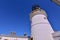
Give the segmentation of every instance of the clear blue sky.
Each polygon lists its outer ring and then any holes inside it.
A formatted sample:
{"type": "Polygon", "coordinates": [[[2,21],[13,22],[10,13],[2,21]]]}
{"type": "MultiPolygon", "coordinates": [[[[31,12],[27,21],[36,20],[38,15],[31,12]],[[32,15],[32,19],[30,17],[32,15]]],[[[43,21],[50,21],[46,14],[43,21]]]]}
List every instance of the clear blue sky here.
{"type": "Polygon", "coordinates": [[[41,8],[45,10],[48,16],[48,18],[51,24],[53,29],[55,30],[53,31],[59,31],[60,29],[60,6],[57,5],[49,0],[0,0],[0,34],[8,34],[12,31],[16,32],[18,36],[19,34],[21,37],[24,33],[25,31],[29,36],[30,34],[30,20],[29,15],[31,11],[31,8],[33,4],[37,4],[40,5],[41,8]]]}

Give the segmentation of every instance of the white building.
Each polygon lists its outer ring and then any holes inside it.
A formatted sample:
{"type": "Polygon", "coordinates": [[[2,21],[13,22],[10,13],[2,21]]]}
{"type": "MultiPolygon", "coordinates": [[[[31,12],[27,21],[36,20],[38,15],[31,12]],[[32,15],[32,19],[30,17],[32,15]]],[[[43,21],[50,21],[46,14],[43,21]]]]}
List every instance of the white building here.
{"type": "Polygon", "coordinates": [[[47,15],[45,11],[41,9],[38,5],[34,6],[33,5],[32,11],[30,15],[31,25],[31,36],[33,39],[34,40],[53,40],[52,33],[54,33],[54,32],[47,18],[47,15]]]}
{"type": "Polygon", "coordinates": [[[11,33],[11,35],[0,35],[0,40],[29,40],[31,39],[27,36],[16,36],[15,33],[11,33]]]}
{"type": "Polygon", "coordinates": [[[53,35],[52,33],[54,40],[60,40],[60,31],[56,31],[58,32],[54,32],[53,35]]]}

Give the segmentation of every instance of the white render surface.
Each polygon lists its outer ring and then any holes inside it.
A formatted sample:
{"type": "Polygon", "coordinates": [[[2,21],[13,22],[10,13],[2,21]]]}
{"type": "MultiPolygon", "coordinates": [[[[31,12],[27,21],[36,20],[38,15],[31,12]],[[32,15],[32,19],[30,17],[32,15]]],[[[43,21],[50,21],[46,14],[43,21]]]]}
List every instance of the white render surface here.
{"type": "Polygon", "coordinates": [[[28,40],[28,38],[24,38],[16,37],[6,37],[2,36],[4,37],[0,37],[1,39],[0,40],[6,40],[4,39],[11,40],[28,40]]]}
{"type": "Polygon", "coordinates": [[[54,32],[53,35],[52,33],[54,40],[60,40],[60,31],[56,31],[58,32],[54,32]]]}
{"type": "Polygon", "coordinates": [[[33,40],[53,40],[52,33],[54,33],[54,32],[46,16],[41,14],[37,14],[39,15],[34,15],[31,20],[31,37],[33,37],[33,40]]]}

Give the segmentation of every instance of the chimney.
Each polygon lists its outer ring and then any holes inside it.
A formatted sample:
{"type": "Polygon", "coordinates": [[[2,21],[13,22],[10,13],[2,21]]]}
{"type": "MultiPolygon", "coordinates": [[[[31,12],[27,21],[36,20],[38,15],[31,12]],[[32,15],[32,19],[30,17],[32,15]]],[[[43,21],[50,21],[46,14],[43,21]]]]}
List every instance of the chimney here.
{"type": "Polygon", "coordinates": [[[24,32],[24,36],[27,36],[26,32],[25,34],[24,32]]]}
{"type": "Polygon", "coordinates": [[[14,32],[10,32],[10,36],[16,36],[16,33],[14,32]]]}

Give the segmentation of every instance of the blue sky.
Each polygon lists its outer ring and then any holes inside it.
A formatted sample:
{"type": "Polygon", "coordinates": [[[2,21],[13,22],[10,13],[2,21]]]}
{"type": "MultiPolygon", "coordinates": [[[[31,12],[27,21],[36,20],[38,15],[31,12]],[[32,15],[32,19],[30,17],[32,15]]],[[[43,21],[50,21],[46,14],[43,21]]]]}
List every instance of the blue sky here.
{"type": "Polygon", "coordinates": [[[51,24],[53,29],[55,30],[53,31],[60,31],[60,6],[59,6],[51,1],[52,0],[0,0],[0,34],[8,34],[12,31],[16,32],[18,36],[19,34],[21,37],[24,33],[25,32],[28,34],[26,35],[30,35],[30,20],[29,15],[31,11],[31,8],[33,4],[37,4],[40,5],[41,8],[45,10],[48,16],[48,20],[49,20],[51,24]]]}

